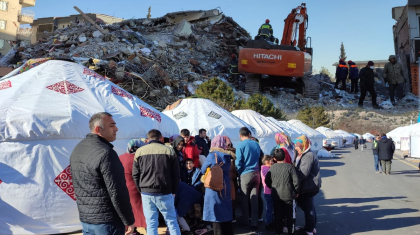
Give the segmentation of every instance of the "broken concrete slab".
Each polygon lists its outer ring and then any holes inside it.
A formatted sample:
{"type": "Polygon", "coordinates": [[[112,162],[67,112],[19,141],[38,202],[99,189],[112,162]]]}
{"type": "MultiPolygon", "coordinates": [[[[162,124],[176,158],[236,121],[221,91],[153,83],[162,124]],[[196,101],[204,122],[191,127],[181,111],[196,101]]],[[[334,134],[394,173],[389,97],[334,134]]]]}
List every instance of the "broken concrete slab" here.
{"type": "Polygon", "coordinates": [[[78,38],[79,42],[86,42],[87,38],[85,34],[84,33],[80,35],[79,36],[78,38]]]}
{"type": "Polygon", "coordinates": [[[190,23],[184,19],[178,24],[174,31],[174,34],[175,36],[187,38],[192,34],[191,23],[190,23]]]}
{"type": "Polygon", "coordinates": [[[103,35],[100,31],[96,30],[98,31],[94,31],[92,34],[93,37],[95,38],[99,37],[103,35]]]}

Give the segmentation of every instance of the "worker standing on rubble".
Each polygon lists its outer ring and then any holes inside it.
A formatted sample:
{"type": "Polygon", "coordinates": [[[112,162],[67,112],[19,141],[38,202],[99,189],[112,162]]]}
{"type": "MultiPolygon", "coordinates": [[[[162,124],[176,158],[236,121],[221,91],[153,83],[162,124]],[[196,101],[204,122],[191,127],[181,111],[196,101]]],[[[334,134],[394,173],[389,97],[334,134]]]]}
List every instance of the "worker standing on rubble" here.
{"type": "Polygon", "coordinates": [[[371,95],[373,108],[378,109],[379,109],[379,107],[376,102],[377,95],[375,91],[374,86],[375,81],[374,79],[375,75],[373,69],[374,71],[374,63],[373,61],[369,61],[366,67],[362,68],[359,75],[360,79],[361,96],[360,96],[358,104],[359,107],[363,107],[363,102],[368,91],[371,95]]]}
{"type": "Polygon", "coordinates": [[[261,25],[260,29],[259,27],[258,35],[260,39],[271,40],[273,37],[273,29],[270,23],[270,20],[268,19],[266,19],[265,23],[261,25]]]}
{"type": "Polygon", "coordinates": [[[359,70],[357,66],[353,61],[349,60],[348,62],[349,68],[349,78],[351,81],[351,88],[350,92],[356,94],[358,93],[358,86],[359,74],[359,70]]]}
{"type": "Polygon", "coordinates": [[[335,89],[338,89],[338,86],[341,80],[342,85],[341,90],[345,90],[346,88],[346,81],[348,74],[348,68],[345,61],[342,59],[340,59],[339,64],[336,69],[336,76],[335,89]]]}
{"type": "Polygon", "coordinates": [[[230,68],[230,82],[234,83],[235,87],[235,88],[239,88],[239,77],[238,64],[238,60],[235,54],[233,54],[231,55],[230,68]]]}
{"type": "Polygon", "coordinates": [[[402,65],[398,62],[396,60],[396,56],[394,55],[390,55],[389,58],[389,63],[385,64],[383,72],[384,72],[384,76],[385,82],[389,83],[389,94],[391,103],[394,105],[396,104],[394,95],[396,89],[397,93],[398,100],[400,103],[403,95],[403,91],[404,77],[402,65]]]}

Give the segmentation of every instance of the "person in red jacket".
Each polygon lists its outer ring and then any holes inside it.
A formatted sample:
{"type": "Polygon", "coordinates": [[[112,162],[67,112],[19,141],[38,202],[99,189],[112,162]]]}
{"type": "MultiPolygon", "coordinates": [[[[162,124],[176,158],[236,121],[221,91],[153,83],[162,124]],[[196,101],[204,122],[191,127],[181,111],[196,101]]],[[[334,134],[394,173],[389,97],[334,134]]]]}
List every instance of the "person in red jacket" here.
{"type": "MultiPolygon", "coordinates": [[[[119,158],[123,166],[124,170],[125,177],[130,199],[130,204],[131,204],[135,220],[134,224],[136,228],[146,228],[146,221],[143,213],[143,209],[141,195],[138,190],[132,176],[132,171],[135,153],[138,148],[145,145],[145,143],[138,139],[134,139],[129,141],[127,145],[127,153],[121,155],[119,158]]],[[[141,234],[136,230],[135,228],[133,234],[141,234]]]]}
{"type": "Polygon", "coordinates": [[[184,138],[185,142],[185,146],[183,150],[183,152],[184,160],[188,159],[192,159],[195,167],[200,167],[199,156],[200,152],[193,136],[190,136],[190,131],[187,129],[182,129],[180,133],[180,135],[184,138]]]}

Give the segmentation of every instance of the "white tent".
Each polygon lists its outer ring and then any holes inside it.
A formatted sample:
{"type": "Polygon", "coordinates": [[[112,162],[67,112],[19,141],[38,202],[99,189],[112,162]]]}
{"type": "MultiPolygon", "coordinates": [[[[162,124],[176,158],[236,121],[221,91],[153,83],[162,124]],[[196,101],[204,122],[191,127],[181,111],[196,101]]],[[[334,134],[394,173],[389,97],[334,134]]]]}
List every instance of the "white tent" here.
{"type": "Polygon", "coordinates": [[[289,120],[288,123],[289,123],[299,130],[306,134],[307,136],[310,140],[312,144],[312,150],[317,151],[323,147],[323,139],[327,139],[325,138],[327,137],[318,131],[310,127],[303,123],[299,120],[289,120]]]}
{"type": "Polygon", "coordinates": [[[409,147],[410,152],[410,156],[416,158],[420,158],[420,145],[417,143],[420,143],[420,123],[415,123],[417,124],[411,125],[411,130],[409,141],[410,149],[409,147]]]}
{"type": "Polygon", "coordinates": [[[320,132],[328,138],[326,139],[330,139],[334,141],[337,141],[339,147],[343,146],[342,145],[342,136],[338,134],[332,130],[328,128],[324,127],[319,127],[315,129],[320,132]]]}
{"type": "Polygon", "coordinates": [[[333,132],[337,132],[336,133],[341,135],[345,140],[346,138],[346,144],[352,144],[354,139],[355,139],[355,136],[345,131],[341,130],[336,130],[333,132]]]}
{"type": "Polygon", "coordinates": [[[89,132],[88,123],[91,116],[97,112],[106,111],[112,114],[118,128],[117,139],[113,144],[118,154],[123,154],[130,139],[144,137],[151,128],[160,129],[165,137],[178,133],[179,129],[173,120],[101,76],[78,64],[64,61],[48,61],[23,73],[0,80],[0,149],[0,234],[52,234],[73,232],[81,229],[69,168],[69,158],[74,148],[89,132]]]}
{"type": "Polygon", "coordinates": [[[366,133],[362,135],[363,139],[365,139],[367,141],[372,142],[374,140],[375,136],[373,134],[369,133],[366,133]]]}
{"type": "Polygon", "coordinates": [[[259,143],[261,148],[265,154],[269,154],[276,145],[275,138],[275,134],[279,132],[283,132],[285,131],[262,115],[252,110],[236,110],[231,113],[236,116],[255,128],[256,132],[256,136],[255,137],[259,139],[259,143]]]}
{"type": "Polygon", "coordinates": [[[300,130],[296,128],[291,124],[286,121],[279,121],[272,117],[267,117],[267,119],[268,119],[285,131],[292,139],[292,141],[298,137],[305,134],[305,133],[300,130]]]}
{"type": "Polygon", "coordinates": [[[418,127],[418,124],[413,124],[415,125],[410,125],[397,128],[388,133],[387,132],[387,137],[392,139],[393,140],[395,144],[395,148],[399,150],[409,150],[409,140],[412,133],[416,131],[418,127]]]}
{"type": "Polygon", "coordinates": [[[234,146],[235,146],[241,141],[239,137],[239,129],[243,127],[248,127],[254,136],[256,133],[254,128],[228,111],[222,108],[213,102],[207,99],[191,98],[193,99],[183,99],[178,101],[172,105],[169,106],[162,112],[175,121],[180,129],[188,129],[193,136],[199,134],[199,129],[206,129],[207,135],[211,138],[217,135],[225,135],[230,138],[234,146]]]}

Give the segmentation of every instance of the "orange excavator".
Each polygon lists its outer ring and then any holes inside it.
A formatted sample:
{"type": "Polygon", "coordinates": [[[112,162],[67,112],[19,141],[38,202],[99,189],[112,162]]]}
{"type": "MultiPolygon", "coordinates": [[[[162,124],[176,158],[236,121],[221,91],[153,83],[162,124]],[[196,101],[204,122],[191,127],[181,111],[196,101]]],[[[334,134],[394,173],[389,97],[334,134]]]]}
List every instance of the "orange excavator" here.
{"type": "Polygon", "coordinates": [[[311,37],[306,38],[306,32],[308,25],[308,18],[306,4],[302,3],[300,7],[294,8],[285,20],[285,25],[282,39],[280,45],[275,44],[270,41],[262,39],[250,40],[244,48],[239,51],[239,72],[246,74],[245,92],[251,94],[273,87],[283,87],[292,88],[306,97],[317,99],[319,95],[319,86],[317,82],[309,77],[312,73],[312,57],[313,51],[308,41],[311,43],[311,37]]]}

